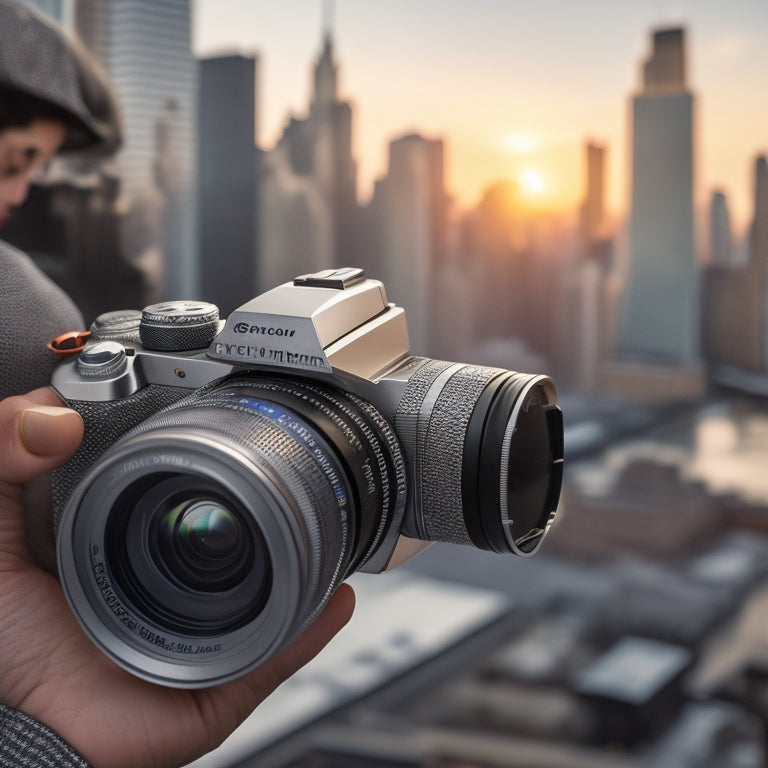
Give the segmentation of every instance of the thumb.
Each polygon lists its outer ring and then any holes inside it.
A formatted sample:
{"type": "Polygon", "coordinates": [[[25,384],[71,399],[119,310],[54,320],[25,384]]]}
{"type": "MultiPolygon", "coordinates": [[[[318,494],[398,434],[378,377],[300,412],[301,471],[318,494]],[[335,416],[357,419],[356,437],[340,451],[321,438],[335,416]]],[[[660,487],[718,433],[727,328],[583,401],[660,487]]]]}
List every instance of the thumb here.
{"type": "Polygon", "coordinates": [[[84,427],[81,417],[77,412],[61,406],[50,390],[38,390],[25,396],[7,398],[0,403],[0,481],[13,484],[26,483],[62,464],[74,453],[82,439],[84,427]]]}

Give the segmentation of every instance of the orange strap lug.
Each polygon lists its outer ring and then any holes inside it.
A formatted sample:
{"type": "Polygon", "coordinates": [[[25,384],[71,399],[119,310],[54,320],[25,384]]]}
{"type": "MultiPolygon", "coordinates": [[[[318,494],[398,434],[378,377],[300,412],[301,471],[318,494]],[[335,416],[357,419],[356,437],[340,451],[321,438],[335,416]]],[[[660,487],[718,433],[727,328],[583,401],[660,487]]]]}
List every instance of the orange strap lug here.
{"type": "Polygon", "coordinates": [[[67,355],[77,353],[84,347],[86,342],[91,335],[91,331],[69,331],[59,336],[46,345],[48,349],[58,355],[67,355]]]}

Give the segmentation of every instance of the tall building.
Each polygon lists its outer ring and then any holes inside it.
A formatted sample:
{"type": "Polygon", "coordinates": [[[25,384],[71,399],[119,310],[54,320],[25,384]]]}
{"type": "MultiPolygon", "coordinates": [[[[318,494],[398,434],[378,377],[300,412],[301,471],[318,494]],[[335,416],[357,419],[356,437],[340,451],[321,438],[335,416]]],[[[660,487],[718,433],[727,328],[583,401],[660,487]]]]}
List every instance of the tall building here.
{"type": "Polygon", "coordinates": [[[566,311],[567,327],[564,337],[566,343],[563,357],[574,381],[581,391],[594,391],[598,386],[600,370],[607,342],[611,335],[606,286],[612,255],[612,241],[607,237],[605,204],[606,188],[606,147],[589,141],[585,147],[585,188],[581,211],[581,249],[570,274],[571,289],[567,293],[566,300],[570,297],[572,304],[566,311]]]}
{"type": "Polygon", "coordinates": [[[760,374],[768,371],[768,163],[765,156],[758,156],[754,163],[754,212],[751,226],[748,259],[747,264],[713,261],[707,269],[705,286],[704,325],[703,335],[707,360],[718,379],[720,370],[724,367],[760,374]]]}
{"type": "Polygon", "coordinates": [[[197,104],[197,62],[191,50],[191,10],[189,0],[80,0],[76,10],[76,30],[105,68],[122,106],[125,137],[124,146],[117,157],[118,172],[121,179],[122,206],[126,213],[124,238],[128,255],[142,270],[151,286],[152,298],[176,298],[198,295],[199,271],[196,216],[197,104]]]}
{"type": "Polygon", "coordinates": [[[654,31],[652,53],[644,63],[641,89],[631,100],[631,216],[629,238],[629,260],[622,301],[617,351],[622,358],[670,367],[692,367],[699,362],[699,269],[696,261],[694,234],[694,97],[687,87],[685,68],[685,37],[683,28],[654,31]]]}
{"type": "Polygon", "coordinates": [[[768,272],[768,160],[764,154],[755,158],[754,171],[754,212],[750,232],[750,259],[761,267],[764,278],[768,272]]]}
{"type": "Polygon", "coordinates": [[[385,283],[389,299],[405,308],[412,351],[416,354],[430,354],[433,347],[432,318],[440,309],[435,303],[435,276],[443,265],[446,209],[447,200],[444,185],[444,147],[442,139],[432,140],[412,133],[392,141],[389,148],[388,176],[377,181],[368,214],[369,230],[364,238],[370,263],[364,264],[372,275],[385,283]]]}
{"type": "Polygon", "coordinates": [[[463,219],[461,231],[461,246],[466,267],[475,273],[478,286],[478,298],[475,302],[475,331],[480,338],[525,337],[525,323],[530,311],[526,299],[532,295],[529,268],[532,260],[526,258],[525,246],[521,238],[522,223],[518,202],[518,186],[513,182],[506,180],[491,183],[483,190],[480,201],[463,219]]]}
{"type": "MultiPolygon", "coordinates": [[[[519,198],[519,189],[513,181],[494,181],[483,190],[479,203],[462,218],[460,242],[463,267],[468,274],[472,274],[476,292],[473,300],[474,330],[477,347],[506,347],[509,360],[504,366],[524,370],[529,360],[545,358],[547,366],[558,353],[561,346],[560,289],[565,276],[563,267],[564,257],[552,216],[526,215],[519,198]]],[[[495,353],[487,358],[489,364],[502,365],[502,360],[495,353]]]]}
{"type": "Polygon", "coordinates": [[[335,60],[331,35],[326,31],[321,52],[313,70],[311,99],[308,116],[302,118],[290,118],[277,145],[264,156],[260,172],[260,222],[258,242],[259,260],[258,280],[260,289],[267,289],[298,274],[341,265],[357,264],[356,222],[357,217],[356,166],[352,153],[352,107],[338,97],[338,67],[335,60]]]}
{"type": "Polygon", "coordinates": [[[721,191],[717,190],[712,193],[710,208],[710,264],[730,264],[732,260],[732,240],[730,220],[726,195],[721,191]]]}
{"type": "Polygon", "coordinates": [[[750,259],[753,266],[755,280],[759,296],[756,300],[756,317],[758,325],[758,332],[762,339],[762,370],[768,370],[768,161],[763,154],[755,160],[754,215],[751,229],[750,246],[750,259]]]}
{"type": "Polygon", "coordinates": [[[200,250],[201,274],[200,297],[217,304],[226,315],[257,293],[256,268],[257,205],[256,199],[257,149],[255,144],[257,109],[257,58],[234,55],[201,59],[200,64],[200,78],[198,132],[198,161],[200,250]]]}
{"type": "Polygon", "coordinates": [[[585,193],[581,208],[581,230],[582,240],[587,244],[595,242],[601,237],[603,228],[605,224],[605,187],[606,165],[606,148],[589,140],[585,147],[585,193]]]}

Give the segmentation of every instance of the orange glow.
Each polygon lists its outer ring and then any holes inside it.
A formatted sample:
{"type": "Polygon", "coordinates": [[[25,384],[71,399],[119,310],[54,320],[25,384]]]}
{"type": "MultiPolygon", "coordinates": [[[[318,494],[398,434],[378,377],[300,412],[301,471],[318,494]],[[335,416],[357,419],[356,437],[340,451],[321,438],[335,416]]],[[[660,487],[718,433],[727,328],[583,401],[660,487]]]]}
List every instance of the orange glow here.
{"type": "Polygon", "coordinates": [[[536,137],[527,133],[508,133],[503,140],[503,146],[506,151],[513,154],[517,154],[528,155],[537,149],[540,143],[536,137]]]}
{"type": "Polygon", "coordinates": [[[536,170],[527,170],[520,176],[520,187],[526,194],[536,196],[541,195],[546,189],[546,182],[542,173],[536,170]]]}

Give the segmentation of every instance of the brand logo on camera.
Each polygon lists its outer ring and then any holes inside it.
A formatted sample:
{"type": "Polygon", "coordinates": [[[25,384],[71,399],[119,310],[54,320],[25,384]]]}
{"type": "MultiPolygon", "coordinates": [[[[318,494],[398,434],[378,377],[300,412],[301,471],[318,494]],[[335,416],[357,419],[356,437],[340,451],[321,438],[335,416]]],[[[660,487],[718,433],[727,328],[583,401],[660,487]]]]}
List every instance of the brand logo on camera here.
{"type": "Polygon", "coordinates": [[[283,328],[270,326],[250,325],[244,322],[239,322],[234,325],[233,330],[239,334],[252,334],[270,336],[287,337],[289,338],[295,336],[295,329],[283,328]]]}

